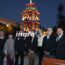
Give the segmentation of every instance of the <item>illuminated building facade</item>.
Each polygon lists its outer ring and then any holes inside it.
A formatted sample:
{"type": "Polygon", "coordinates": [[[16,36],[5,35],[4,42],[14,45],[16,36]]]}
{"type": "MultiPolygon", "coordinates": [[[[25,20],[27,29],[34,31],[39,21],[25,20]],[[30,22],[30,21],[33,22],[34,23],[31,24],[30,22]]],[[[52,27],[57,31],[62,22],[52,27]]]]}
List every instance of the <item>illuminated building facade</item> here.
{"type": "Polygon", "coordinates": [[[4,18],[0,18],[0,30],[3,30],[7,32],[12,33],[14,29],[13,28],[13,27],[17,27],[17,25],[16,21],[14,21],[4,18]]]}
{"type": "Polygon", "coordinates": [[[26,8],[25,9],[22,13],[22,17],[21,18],[22,22],[20,22],[20,28],[24,30],[31,30],[38,31],[40,27],[40,21],[39,23],[40,19],[39,16],[40,18],[40,14],[36,7],[36,4],[31,1],[33,0],[30,0],[30,3],[28,4],[26,4],[26,8]]]}

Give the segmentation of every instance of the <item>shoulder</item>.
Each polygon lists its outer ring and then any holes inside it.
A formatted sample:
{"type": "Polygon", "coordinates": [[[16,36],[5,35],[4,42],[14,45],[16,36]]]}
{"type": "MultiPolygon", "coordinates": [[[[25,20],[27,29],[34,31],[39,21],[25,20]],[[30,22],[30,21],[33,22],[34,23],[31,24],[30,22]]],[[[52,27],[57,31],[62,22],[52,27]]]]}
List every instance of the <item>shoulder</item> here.
{"type": "Polygon", "coordinates": [[[62,37],[65,41],[65,35],[64,35],[62,37]]]}
{"type": "Polygon", "coordinates": [[[42,39],[46,39],[48,37],[46,36],[42,39]]]}

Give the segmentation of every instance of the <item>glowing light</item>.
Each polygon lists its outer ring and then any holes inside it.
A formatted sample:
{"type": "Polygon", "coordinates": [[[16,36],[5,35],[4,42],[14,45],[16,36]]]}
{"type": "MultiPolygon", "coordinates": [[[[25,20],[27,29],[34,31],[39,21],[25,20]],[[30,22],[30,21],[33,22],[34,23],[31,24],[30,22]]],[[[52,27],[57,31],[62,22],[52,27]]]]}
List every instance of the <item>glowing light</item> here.
{"type": "Polygon", "coordinates": [[[8,23],[7,26],[8,27],[9,27],[8,23]]]}

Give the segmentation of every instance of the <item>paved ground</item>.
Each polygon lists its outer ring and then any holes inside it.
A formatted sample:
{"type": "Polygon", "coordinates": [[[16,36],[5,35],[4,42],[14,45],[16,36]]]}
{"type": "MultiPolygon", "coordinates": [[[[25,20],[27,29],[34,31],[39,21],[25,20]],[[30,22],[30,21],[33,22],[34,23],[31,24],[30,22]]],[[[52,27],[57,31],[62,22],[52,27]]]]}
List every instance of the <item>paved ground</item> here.
{"type": "MultiPolygon", "coordinates": [[[[29,60],[28,56],[25,56],[24,59],[24,65],[29,65],[29,60]]],[[[35,63],[35,65],[38,65],[38,56],[36,56],[35,63]]],[[[6,59],[5,57],[3,65],[8,65],[6,63],[6,59]]]]}

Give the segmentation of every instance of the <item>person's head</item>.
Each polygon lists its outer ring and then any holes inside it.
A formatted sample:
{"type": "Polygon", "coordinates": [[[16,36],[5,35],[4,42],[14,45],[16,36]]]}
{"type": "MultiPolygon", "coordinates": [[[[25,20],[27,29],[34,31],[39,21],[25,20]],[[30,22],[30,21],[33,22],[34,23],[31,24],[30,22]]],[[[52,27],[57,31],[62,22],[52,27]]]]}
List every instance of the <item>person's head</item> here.
{"type": "Polygon", "coordinates": [[[47,35],[51,35],[53,31],[52,28],[48,28],[47,31],[47,35]]]}
{"type": "Polygon", "coordinates": [[[9,34],[8,37],[9,39],[13,39],[13,35],[11,34],[9,34]]]}
{"type": "Polygon", "coordinates": [[[35,36],[35,34],[32,30],[31,35],[31,37],[34,38],[35,36]]]}
{"type": "Polygon", "coordinates": [[[0,37],[4,37],[5,34],[4,31],[1,30],[0,33],[0,37]]]}
{"type": "Polygon", "coordinates": [[[57,35],[60,35],[64,33],[64,30],[61,28],[57,28],[57,35]]]}
{"type": "Polygon", "coordinates": [[[39,32],[41,36],[43,32],[43,31],[40,29],[39,32]]]}

